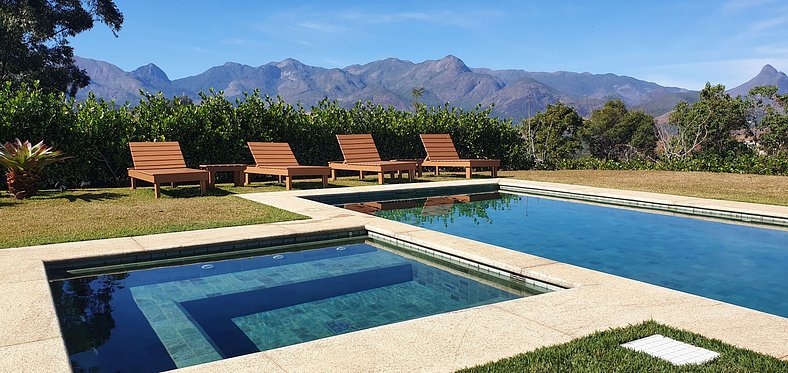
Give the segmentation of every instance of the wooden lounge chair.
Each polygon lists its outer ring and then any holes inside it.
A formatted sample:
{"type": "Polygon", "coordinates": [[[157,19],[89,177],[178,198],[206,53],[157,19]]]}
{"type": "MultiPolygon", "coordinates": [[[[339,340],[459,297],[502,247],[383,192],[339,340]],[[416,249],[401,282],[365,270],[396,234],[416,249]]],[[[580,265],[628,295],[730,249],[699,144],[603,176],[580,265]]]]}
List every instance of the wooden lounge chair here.
{"type": "Polygon", "coordinates": [[[378,184],[384,184],[384,177],[385,173],[392,173],[392,178],[395,172],[408,171],[409,181],[413,181],[417,165],[417,162],[409,161],[382,161],[380,157],[373,139],[370,134],[360,134],[356,135],[336,135],[344,158],[344,162],[328,162],[331,169],[332,180],[336,180],[336,170],[344,170],[359,171],[359,178],[363,180],[364,172],[373,172],[378,174],[378,184]]]}
{"type": "Polygon", "coordinates": [[[250,174],[274,175],[279,177],[279,183],[285,177],[286,190],[291,190],[293,177],[298,176],[306,176],[321,177],[323,187],[327,187],[327,180],[331,170],[325,166],[303,166],[298,163],[288,143],[260,142],[247,142],[248,146],[252,154],[256,164],[245,169],[245,184],[250,184],[250,174]]]}
{"type": "Polygon", "coordinates": [[[439,176],[439,167],[450,167],[465,168],[467,180],[472,178],[472,168],[491,168],[491,177],[497,177],[497,171],[500,166],[500,160],[490,159],[461,159],[458,154],[451,138],[450,134],[421,134],[420,138],[428,155],[422,163],[422,167],[435,167],[435,175],[439,176]]]}
{"type": "Polygon", "coordinates": [[[129,142],[134,167],[128,169],[128,175],[131,180],[131,190],[136,188],[136,180],[142,180],[153,184],[156,198],[160,198],[160,183],[170,183],[173,188],[176,183],[187,182],[200,182],[201,196],[206,194],[209,177],[209,171],[187,168],[178,142],[129,142]]]}

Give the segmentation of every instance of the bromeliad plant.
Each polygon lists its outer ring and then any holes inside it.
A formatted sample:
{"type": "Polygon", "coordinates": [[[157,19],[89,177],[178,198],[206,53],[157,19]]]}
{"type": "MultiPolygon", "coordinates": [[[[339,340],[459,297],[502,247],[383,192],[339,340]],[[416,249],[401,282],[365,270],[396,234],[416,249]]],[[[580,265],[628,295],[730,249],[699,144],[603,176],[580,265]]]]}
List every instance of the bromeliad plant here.
{"type": "Polygon", "coordinates": [[[25,199],[35,195],[38,189],[38,183],[43,173],[43,168],[47,165],[67,159],[62,152],[44,144],[43,141],[33,145],[28,141],[23,142],[16,138],[15,142],[9,142],[0,147],[0,165],[5,166],[7,170],[6,178],[9,192],[17,199],[25,199]]]}

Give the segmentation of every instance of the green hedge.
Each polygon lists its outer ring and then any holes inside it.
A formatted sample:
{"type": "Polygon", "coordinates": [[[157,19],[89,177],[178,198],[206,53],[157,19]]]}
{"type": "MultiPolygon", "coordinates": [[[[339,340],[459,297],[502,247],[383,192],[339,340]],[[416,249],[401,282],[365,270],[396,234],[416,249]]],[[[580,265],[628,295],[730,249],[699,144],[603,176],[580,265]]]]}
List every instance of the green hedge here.
{"type": "Polygon", "coordinates": [[[0,91],[0,143],[16,138],[43,141],[56,147],[74,158],[47,169],[46,175],[49,186],[58,180],[74,186],[86,181],[96,185],[123,185],[127,183],[126,169],[132,165],[128,145],[129,141],[180,141],[188,166],[195,166],[201,163],[231,163],[252,161],[246,145],[246,141],[283,141],[291,144],[297,157],[303,164],[322,165],[329,161],[343,159],[334,135],[350,133],[372,133],[382,158],[419,158],[425,155],[418,137],[419,133],[450,133],[453,137],[462,157],[500,158],[505,168],[523,168],[528,166],[519,132],[510,122],[490,116],[490,109],[465,111],[454,107],[421,108],[415,112],[400,111],[368,103],[358,103],[350,109],[342,108],[335,102],[325,100],[308,110],[255,92],[233,102],[227,100],[218,92],[211,91],[203,96],[200,104],[184,103],[158,95],[146,95],[137,106],[120,105],[91,97],[81,103],[56,95],[43,93],[34,86],[14,91],[6,84],[0,91]]]}
{"type": "MultiPolygon", "coordinates": [[[[189,167],[204,163],[247,163],[252,161],[246,145],[246,141],[281,141],[290,143],[301,164],[320,165],[343,158],[334,135],[350,133],[372,133],[383,159],[425,157],[418,135],[422,133],[451,133],[461,157],[501,159],[504,169],[526,169],[535,166],[517,127],[508,120],[491,117],[489,108],[466,111],[448,105],[431,108],[420,106],[415,112],[399,111],[389,107],[360,102],[350,109],[342,108],[335,102],[325,100],[308,109],[254,92],[232,102],[212,90],[201,96],[201,103],[196,105],[157,95],[146,95],[136,106],[120,105],[90,96],[87,100],[78,102],[60,95],[45,94],[34,86],[15,90],[7,84],[0,88],[0,143],[18,138],[25,140],[45,141],[74,158],[46,169],[47,187],[59,181],[72,186],[88,182],[92,185],[128,185],[126,169],[132,165],[128,145],[129,141],[179,141],[189,167]]],[[[550,169],[645,169],[725,172],[788,175],[788,158],[740,155],[727,158],[690,158],[679,161],[638,161],[624,162],[606,161],[588,157],[558,161],[546,167],[550,169]]]]}

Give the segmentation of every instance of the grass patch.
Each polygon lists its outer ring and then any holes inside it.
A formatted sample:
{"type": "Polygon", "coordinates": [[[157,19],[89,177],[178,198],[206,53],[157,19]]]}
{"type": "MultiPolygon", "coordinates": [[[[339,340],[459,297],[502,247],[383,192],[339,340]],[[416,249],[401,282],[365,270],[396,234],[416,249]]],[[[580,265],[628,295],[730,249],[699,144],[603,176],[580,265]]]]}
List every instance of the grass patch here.
{"type": "Polygon", "coordinates": [[[459,371],[465,373],[488,372],[788,372],[788,362],[732,346],[717,340],[709,339],[697,334],[661,325],[653,321],[649,321],[637,325],[600,332],[561,345],[546,347],[495,362],[459,371]],[[720,353],[718,359],[699,365],[675,366],[666,361],[621,347],[620,344],[648,336],[653,334],[658,334],[720,353]]]}
{"type": "Polygon", "coordinates": [[[603,170],[560,170],[558,171],[513,171],[501,172],[500,176],[528,180],[571,184],[669,194],[705,198],[788,206],[788,176],[774,176],[743,174],[694,172],[655,171],[603,170]]]}
{"type": "Polygon", "coordinates": [[[174,189],[164,188],[161,199],[155,199],[151,188],[133,190],[127,188],[97,189],[82,189],[64,192],[44,191],[32,199],[21,201],[14,200],[5,192],[0,199],[0,204],[5,219],[0,227],[0,248],[89,240],[241,225],[267,223],[308,218],[304,216],[232,196],[233,192],[222,189],[213,189],[207,197],[184,198],[199,195],[199,189],[190,185],[174,189]]]}
{"type": "MultiPolygon", "coordinates": [[[[70,190],[65,192],[45,190],[33,198],[21,201],[15,200],[6,192],[0,192],[0,208],[5,219],[0,227],[0,248],[5,248],[110,238],[275,222],[303,219],[308,217],[232,196],[233,194],[284,191],[284,185],[274,181],[255,182],[250,186],[236,187],[231,184],[221,184],[209,189],[209,196],[199,197],[199,188],[190,184],[173,188],[162,186],[162,198],[155,199],[152,187],[143,187],[133,191],[128,188],[103,188],[70,190]]],[[[329,187],[378,185],[376,177],[370,176],[361,181],[356,177],[340,178],[330,183],[329,187]]],[[[306,180],[293,183],[295,189],[312,189],[322,187],[318,181],[306,180]]],[[[449,174],[445,176],[419,178],[417,182],[462,179],[462,174],[449,174]]],[[[404,179],[387,180],[386,183],[403,183],[404,179]]]]}

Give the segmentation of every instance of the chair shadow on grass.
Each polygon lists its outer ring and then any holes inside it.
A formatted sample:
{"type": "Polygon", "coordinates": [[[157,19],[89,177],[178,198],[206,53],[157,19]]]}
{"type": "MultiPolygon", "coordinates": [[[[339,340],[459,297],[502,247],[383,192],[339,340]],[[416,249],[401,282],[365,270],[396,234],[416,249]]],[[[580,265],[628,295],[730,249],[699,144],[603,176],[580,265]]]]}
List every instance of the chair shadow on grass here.
{"type": "Polygon", "coordinates": [[[112,192],[88,192],[72,191],[67,193],[54,192],[48,193],[49,195],[45,196],[46,199],[65,199],[71,202],[75,202],[79,201],[84,202],[98,202],[116,200],[125,197],[125,195],[112,192]]]}
{"type": "MultiPolygon", "coordinates": [[[[230,187],[226,189],[220,184],[208,188],[206,196],[211,196],[218,197],[230,195],[250,193],[257,193],[254,187],[260,187],[259,193],[277,191],[275,190],[266,190],[267,187],[282,187],[280,191],[284,191],[284,182],[280,183],[274,178],[264,178],[260,180],[255,180],[250,184],[244,187],[243,191],[234,190],[230,187]]],[[[200,188],[196,185],[180,185],[175,188],[166,186],[162,186],[161,193],[166,196],[172,198],[185,198],[200,197],[200,188]]],[[[322,182],[314,179],[297,179],[293,181],[293,190],[323,189],[322,182]]],[[[354,186],[372,186],[379,185],[377,175],[371,173],[361,180],[356,180],[359,184],[354,186]]],[[[404,184],[411,183],[406,176],[391,178],[387,173],[385,180],[385,185],[396,184],[404,184]]],[[[466,180],[464,172],[454,173],[449,172],[445,173],[441,173],[440,177],[444,179],[459,180],[466,180]]],[[[423,176],[415,178],[413,183],[424,183],[438,180],[430,180],[435,177],[425,172],[423,176]]],[[[350,187],[349,185],[337,184],[336,181],[329,180],[327,187],[332,189],[350,187]]],[[[474,179],[488,179],[492,176],[478,173],[474,175],[474,179]]]]}
{"type": "MultiPolygon", "coordinates": [[[[161,194],[173,198],[183,198],[200,197],[201,195],[199,186],[194,185],[180,185],[176,188],[166,187],[161,187],[161,194]]],[[[207,189],[206,196],[214,196],[218,197],[237,194],[221,188],[212,187],[207,189]]],[[[151,194],[153,193],[152,187],[150,188],[151,194]]]]}

